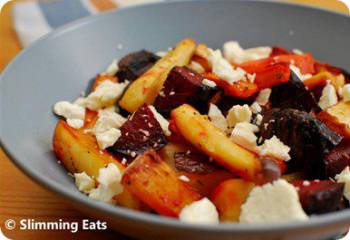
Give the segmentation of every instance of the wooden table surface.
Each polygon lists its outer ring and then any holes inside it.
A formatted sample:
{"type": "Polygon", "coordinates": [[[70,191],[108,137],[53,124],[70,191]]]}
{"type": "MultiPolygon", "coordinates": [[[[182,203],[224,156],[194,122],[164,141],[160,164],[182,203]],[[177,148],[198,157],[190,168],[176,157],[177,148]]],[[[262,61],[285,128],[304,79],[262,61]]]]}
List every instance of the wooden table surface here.
{"type": "MultiPolygon", "coordinates": [[[[24,231],[17,230],[9,231],[5,229],[4,222],[8,219],[12,219],[17,222],[23,218],[30,218],[39,221],[57,221],[61,219],[64,221],[80,221],[86,217],[74,209],[60,197],[48,191],[35,183],[16,168],[0,148],[0,227],[7,237],[14,239],[23,239],[28,240],[35,239],[68,239],[72,238],[77,239],[121,239],[120,235],[109,230],[105,231],[92,231],[94,232],[83,231],[73,234],[67,231],[24,231]]],[[[11,23],[11,16],[10,9],[14,2],[10,2],[2,9],[0,17],[0,72],[16,55],[21,50],[21,46],[13,29],[11,23]]],[[[288,0],[291,2],[303,3],[320,6],[347,13],[349,12],[345,5],[335,0],[288,0]]]]}

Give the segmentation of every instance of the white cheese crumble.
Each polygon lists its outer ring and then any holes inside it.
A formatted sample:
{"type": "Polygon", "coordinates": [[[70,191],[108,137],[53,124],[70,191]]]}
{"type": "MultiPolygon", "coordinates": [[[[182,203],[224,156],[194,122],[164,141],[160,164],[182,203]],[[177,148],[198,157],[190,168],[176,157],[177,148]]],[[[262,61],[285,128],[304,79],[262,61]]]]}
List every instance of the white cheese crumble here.
{"type": "Polygon", "coordinates": [[[190,180],[187,176],[183,175],[182,174],[179,178],[181,181],[186,182],[190,182],[190,180]]]}
{"type": "Polygon", "coordinates": [[[299,49],[294,49],[292,51],[294,54],[301,55],[305,53],[301,50],[299,49]]]}
{"type": "Polygon", "coordinates": [[[117,113],[116,114],[115,109],[114,107],[110,107],[102,110],[100,110],[99,109],[98,118],[92,131],[96,137],[96,138],[99,148],[103,150],[113,145],[118,140],[121,135],[121,133],[119,129],[126,121],[126,119],[117,113]]]}
{"type": "Polygon", "coordinates": [[[264,106],[268,104],[269,100],[272,90],[269,88],[261,90],[259,94],[256,99],[256,101],[259,105],[264,106]]]}
{"type": "Polygon", "coordinates": [[[198,73],[201,74],[205,72],[205,70],[201,64],[195,61],[191,61],[191,62],[188,67],[198,73]]]}
{"type": "Polygon", "coordinates": [[[290,68],[300,79],[300,80],[304,81],[312,77],[314,75],[310,74],[303,74],[300,69],[301,68],[299,68],[293,64],[290,64],[290,68]]]}
{"type": "Polygon", "coordinates": [[[53,110],[54,108],[54,113],[65,118],[67,121],[68,125],[76,129],[82,128],[84,126],[85,112],[85,108],[82,107],[76,104],[73,104],[66,101],[60,101],[55,104],[53,110]]]}
{"type": "Polygon", "coordinates": [[[83,173],[75,173],[74,176],[75,180],[75,184],[79,190],[80,191],[85,193],[89,193],[94,187],[95,189],[95,182],[91,177],[86,174],[86,172],[81,172],[83,173]]]}
{"type": "Polygon", "coordinates": [[[118,64],[118,62],[115,58],[112,62],[102,74],[102,75],[109,76],[113,76],[117,73],[119,69],[118,64]]]}
{"type": "Polygon", "coordinates": [[[275,136],[273,136],[273,137],[269,139],[264,141],[264,143],[261,147],[261,151],[260,154],[262,156],[269,156],[280,160],[289,161],[291,158],[289,154],[290,148],[281,141],[275,136]]]}
{"type": "Polygon", "coordinates": [[[341,173],[335,176],[335,180],[336,179],[338,183],[343,183],[345,184],[344,189],[344,195],[349,202],[350,200],[350,171],[349,167],[346,167],[341,173]]]}
{"type": "Polygon", "coordinates": [[[204,79],[202,82],[202,84],[207,86],[213,88],[217,86],[215,82],[207,79],[204,79]]]}
{"type": "Polygon", "coordinates": [[[170,136],[171,134],[171,133],[169,129],[169,122],[156,110],[154,106],[149,106],[149,107],[153,114],[156,119],[160,125],[163,131],[166,136],[170,136]]]}
{"type": "Polygon", "coordinates": [[[237,123],[244,122],[250,122],[252,118],[252,112],[247,104],[246,104],[242,106],[238,105],[233,106],[229,111],[227,115],[227,121],[228,125],[230,128],[235,126],[237,123]]]}
{"type": "Polygon", "coordinates": [[[210,103],[210,105],[208,115],[210,119],[214,126],[225,132],[228,128],[227,122],[226,119],[219,108],[214,104],[210,103]]]}
{"type": "Polygon", "coordinates": [[[264,117],[260,114],[257,114],[256,119],[256,125],[259,126],[261,125],[263,118],[264,117]]]}
{"type": "Polygon", "coordinates": [[[209,55],[208,60],[212,67],[212,72],[216,75],[221,79],[227,82],[232,85],[232,84],[241,80],[245,80],[245,77],[246,73],[243,69],[239,68],[234,69],[234,68],[226,59],[222,57],[222,54],[220,50],[216,50],[214,51],[211,49],[209,49],[209,55]]]}
{"type": "Polygon", "coordinates": [[[203,199],[194,202],[189,205],[185,206],[181,211],[179,215],[179,220],[183,222],[197,224],[218,224],[219,222],[219,215],[214,204],[207,198],[203,198],[203,199]]]}
{"type": "Polygon", "coordinates": [[[259,103],[258,102],[254,102],[250,107],[250,108],[252,112],[252,113],[256,114],[261,112],[262,110],[262,109],[259,103]]]}
{"type": "Polygon", "coordinates": [[[241,207],[240,223],[251,224],[255,224],[278,223],[294,221],[304,221],[308,219],[308,217],[304,211],[299,200],[298,192],[294,186],[285,180],[281,179],[271,183],[269,183],[262,186],[256,187],[251,191],[247,200],[241,207]]]}
{"type": "Polygon", "coordinates": [[[267,58],[269,57],[272,51],[272,47],[259,47],[247,49],[243,49],[237,41],[230,41],[225,43],[223,47],[224,53],[225,58],[232,63],[239,64],[243,63],[243,62],[262,59],[267,58]]]}
{"type": "Polygon", "coordinates": [[[114,104],[122,95],[125,89],[129,83],[128,81],[121,83],[115,83],[109,80],[106,80],[99,84],[97,88],[85,98],[84,103],[84,104],[88,109],[96,111],[104,107],[108,107],[114,104]]]}
{"type": "Polygon", "coordinates": [[[167,55],[169,53],[165,51],[159,51],[155,53],[157,54],[156,55],[162,58],[163,57],[167,55]]]}
{"type": "Polygon", "coordinates": [[[120,182],[122,175],[119,169],[114,163],[109,163],[106,168],[101,168],[99,171],[99,175],[97,179],[97,180],[99,184],[97,188],[91,190],[89,194],[89,197],[95,200],[106,202],[112,202],[113,197],[123,192],[123,187],[121,183],[120,182]]]}
{"type": "Polygon", "coordinates": [[[326,86],[323,89],[321,97],[319,101],[319,106],[320,106],[322,110],[324,110],[338,103],[338,99],[335,87],[329,82],[328,82],[326,86]]]}
{"type": "Polygon", "coordinates": [[[339,88],[338,93],[340,97],[341,97],[343,101],[350,101],[350,84],[347,84],[345,85],[341,88],[339,88]]]}
{"type": "Polygon", "coordinates": [[[235,143],[247,149],[257,153],[261,150],[259,148],[257,145],[257,138],[255,134],[259,131],[259,128],[255,125],[252,124],[248,122],[243,122],[236,124],[236,125],[231,134],[231,140],[235,143]]]}

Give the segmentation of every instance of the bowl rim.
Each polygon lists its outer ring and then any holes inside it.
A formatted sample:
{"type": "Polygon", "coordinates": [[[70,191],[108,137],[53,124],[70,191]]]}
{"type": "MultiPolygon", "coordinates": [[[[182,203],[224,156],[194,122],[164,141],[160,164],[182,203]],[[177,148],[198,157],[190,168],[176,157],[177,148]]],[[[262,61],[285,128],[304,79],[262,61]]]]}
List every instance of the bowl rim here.
{"type": "MultiPolygon", "coordinates": [[[[254,225],[225,223],[216,225],[198,224],[192,224],[184,223],[174,219],[146,213],[134,211],[129,209],[99,202],[90,199],[84,195],[78,196],[76,192],[73,192],[50,179],[42,176],[33,169],[28,167],[20,160],[15,157],[14,151],[10,151],[10,146],[7,146],[6,141],[2,136],[1,125],[0,126],[0,146],[12,162],[26,175],[40,185],[66,199],[74,202],[82,206],[99,211],[107,217],[114,217],[134,223],[155,225],[166,228],[170,227],[175,230],[193,230],[202,232],[239,233],[251,233],[268,234],[276,232],[295,230],[301,230],[314,228],[327,227],[341,224],[350,223],[350,209],[326,214],[315,217],[311,217],[308,221],[271,224],[260,224],[254,225]]],[[[55,38],[61,35],[79,28],[101,19],[122,12],[132,11],[134,9],[146,8],[151,8],[156,5],[167,5],[193,3],[199,4],[203,2],[213,2],[210,0],[174,0],[172,1],[164,1],[126,7],[99,14],[86,17],[77,20],[60,27],[42,37],[20,52],[6,67],[0,75],[0,86],[5,80],[10,69],[16,66],[16,63],[28,53],[40,45],[44,41],[55,38]]],[[[285,2],[277,2],[273,0],[216,0],[216,2],[232,3],[237,2],[248,4],[255,3],[262,4],[281,5],[299,8],[311,11],[321,11],[327,13],[344,17],[350,19],[347,14],[338,12],[320,7],[312,7],[304,4],[285,2]]]]}

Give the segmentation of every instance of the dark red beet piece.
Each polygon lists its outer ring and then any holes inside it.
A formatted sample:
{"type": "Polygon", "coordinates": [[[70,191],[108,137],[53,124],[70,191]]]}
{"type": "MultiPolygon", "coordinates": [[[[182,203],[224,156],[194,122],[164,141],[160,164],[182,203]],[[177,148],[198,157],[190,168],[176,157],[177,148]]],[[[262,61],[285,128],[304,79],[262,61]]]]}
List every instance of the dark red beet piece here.
{"type": "Polygon", "coordinates": [[[167,140],[160,125],[147,105],[143,105],[124,123],[120,129],[121,133],[121,136],[113,146],[107,149],[111,152],[115,154],[119,153],[134,157],[143,153],[150,149],[158,150],[167,144],[167,140]]]}
{"type": "Polygon", "coordinates": [[[278,46],[274,46],[272,49],[272,51],[270,55],[270,57],[278,56],[283,55],[293,54],[292,53],[292,52],[284,48],[278,46]]]}
{"type": "Polygon", "coordinates": [[[156,55],[150,52],[143,50],[137,52],[131,53],[122,58],[118,63],[119,69],[116,75],[117,75],[118,79],[122,82],[126,80],[131,81],[133,81],[139,77],[155,64],[160,58],[156,55]]]}
{"type": "Polygon", "coordinates": [[[301,204],[304,210],[308,215],[315,214],[321,214],[330,212],[335,211],[341,208],[342,204],[342,199],[344,187],[344,183],[338,183],[331,181],[306,181],[298,180],[291,183],[296,187],[298,191],[301,204]]]}
{"type": "Polygon", "coordinates": [[[287,166],[285,162],[280,160],[274,159],[269,157],[265,157],[261,159],[262,166],[261,177],[261,184],[272,182],[279,179],[286,171],[287,170],[287,166]]]}
{"type": "Polygon", "coordinates": [[[327,177],[335,177],[335,175],[340,173],[341,172],[348,166],[350,166],[350,139],[344,139],[341,143],[328,154],[324,159],[326,174],[327,177]]]}
{"type": "Polygon", "coordinates": [[[214,162],[210,162],[208,157],[200,153],[192,151],[188,151],[190,152],[178,152],[174,154],[175,163],[175,167],[178,171],[183,172],[195,173],[202,174],[208,174],[213,172],[222,168],[215,163],[214,162]]]}
{"type": "Polygon", "coordinates": [[[157,110],[163,115],[168,116],[171,111],[175,108],[185,103],[189,103],[202,113],[205,113],[208,109],[208,102],[210,99],[218,90],[216,87],[210,87],[202,84],[203,78],[201,75],[185,67],[174,67],[170,72],[159,95],[156,99],[154,105],[157,110]]]}

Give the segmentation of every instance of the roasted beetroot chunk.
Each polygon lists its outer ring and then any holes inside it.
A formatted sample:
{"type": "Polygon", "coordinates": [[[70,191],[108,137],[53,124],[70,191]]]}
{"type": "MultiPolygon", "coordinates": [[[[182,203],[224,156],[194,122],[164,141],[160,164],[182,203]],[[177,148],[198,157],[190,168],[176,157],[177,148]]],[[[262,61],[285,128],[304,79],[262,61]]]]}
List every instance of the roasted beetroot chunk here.
{"type": "Polygon", "coordinates": [[[188,152],[177,152],[174,154],[175,166],[176,170],[182,172],[194,173],[203,174],[208,174],[218,170],[224,169],[222,167],[218,165],[214,162],[210,162],[208,157],[200,153],[192,151],[188,152]]]}
{"type": "Polygon", "coordinates": [[[164,84],[162,91],[156,99],[154,105],[158,111],[164,115],[168,116],[171,111],[175,108],[185,103],[189,103],[202,113],[207,111],[209,99],[217,92],[217,88],[210,87],[203,84],[202,85],[203,77],[195,72],[185,67],[174,67],[169,74],[164,84]]]}
{"type": "Polygon", "coordinates": [[[288,162],[288,169],[292,171],[303,171],[311,177],[322,178],[326,178],[325,169],[325,164],[323,160],[325,156],[341,142],[342,137],[328,128],[327,126],[309,114],[305,112],[293,109],[273,109],[265,113],[260,129],[261,137],[264,139],[268,139],[275,135],[285,144],[291,148],[290,155],[292,160],[288,162]]]}
{"type": "Polygon", "coordinates": [[[297,109],[302,111],[311,112],[317,113],[321,111],[321,109],[318,104],[315,98],[309,90],[305,86],[298,76],[293,72],[291,72],[291,76],[289,82],[276,86],[272,88],[272,92],[270,98],[272,108],[279,108],[283,109],[288,108],[292,108],[297,109]]]}
{"type": "Polygon", "coordinates": [[[300,201],[304,210],[308,215],[317,214],[321,214],[331,212],[338,210],[342,208],[342,199],[344,187],[344,183],[338,183],[331,181],[308,181],[299,180],[291,183],[297,188],[299,195],[300,201]]]}
{"type": "Polygon", "coordinates": [[[166,136],[165,136],[161,127],[151,111],[147,105],[143,105],[124,123],[120,129],[121,133],[121,136],[113,146],[108,149],[111,153],[117,154],[120,153],[133,157],[142,154],[148,150],[151,149],[157,150],[163,147],[167,142],[166,136]]]}
{"type": "Polygon", "coordinates": [[[326,176],[329,177],[335,177],[335,175],[340,173],[341,172],[348,166],[350,166],[350,139],[345,139],[324,158],[325,165],[326,171],[326,176]]]}
{"type": "Polygon", "coordinates": [[[127,55],[120,60],[118,64],[119,68],[119,70],[116,75],[117,75],[118,79],[122,82],[126,80],[130,81],[134,81],[144,73],[157,62],[160,58],[156,55],[150,52],[143,50],[136,52],[127,55]]]}

